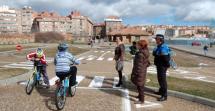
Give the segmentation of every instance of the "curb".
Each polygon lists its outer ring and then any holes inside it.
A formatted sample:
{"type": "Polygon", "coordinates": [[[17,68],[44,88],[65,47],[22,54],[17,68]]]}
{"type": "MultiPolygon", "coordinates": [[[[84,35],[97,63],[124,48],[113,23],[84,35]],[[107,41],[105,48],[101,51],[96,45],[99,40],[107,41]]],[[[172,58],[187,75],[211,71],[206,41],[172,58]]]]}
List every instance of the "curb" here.
{"type": "MultiPolygon", "coordinates": [[[[215,107],[215,100],[213,100],[205,98],[198,96],[196,96],[184,93],[171,90],[168,90],[168,94],[171,96],[183,99],[194,102],[199,103],[205,105],[212,106],[210,107],[215,107]]],[[[154,87],[147,86],[145,87],[153,90],[158,90],[158,88],[154,87]]]]}
{"type": "Polygon", "coordinates": [[[208,57],[209,58],[215,59],[215,57],[206,55],[206,56],[202,54],[197,53],[186,50],[174,47],[175,46],[169,46],[170,48],[180,51],[192,54],[204,57],[208,57]]]}
{"type": "MultiPolygon", "coordinates": [[[[190,101],[198,103],[212,107],[215,107],[215,100],[205,98],[198,96],[196,96],[184,93],[171,90],[168,90],[168,95],[178,98],[184,99],[190,101]]],[[[125,82],[129,82],[128,79],[127,75],[123,75],[123,79],[121,79],[125,82]]],[[[147,88],[156,91],[154,90],[158,90],[159,89],[155,87],[145,86],[147,88]]],[[[123,87],[126,87],[126,83],[125,83],[123,87]]]]}

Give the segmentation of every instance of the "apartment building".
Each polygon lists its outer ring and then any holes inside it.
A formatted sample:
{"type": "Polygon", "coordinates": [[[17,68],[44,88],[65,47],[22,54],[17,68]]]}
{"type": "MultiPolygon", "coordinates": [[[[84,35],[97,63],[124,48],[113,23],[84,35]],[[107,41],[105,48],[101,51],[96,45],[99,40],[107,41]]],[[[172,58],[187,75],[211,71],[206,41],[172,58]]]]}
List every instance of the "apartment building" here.
{"type": "Polygon", "coordinates": [[[71,31],[74,37],[87,37],[91,38],[93,35],[93,23],[91,19],[85,16],[83,16],[79,13],[81,12],[76,11],[72,11],[70,15],[66,16],[69,17],[70,20],[72,25],[72,29],[71,31]]]}
{"type": "Polygon", "coordinates": [[[25,6],[24,8],[20,9],[10,8],[7,6],[1,6],[0,9],[0,33],[30,33],[31,31],[32,21],[33,23],[32,18],[32,11],[31,7],[29,7],[25,6]]]}
{"type": "Polygon", "coordinates": [[[110,34],[109,33],[113,31],[118,31],[122,29],[123,28],[122,19],[118,18],[120,17],[114,16],[109,16],[104,20],[105,24],[105,28],[106,32],[104,33],[106,33],[106,37],[110,36],[110,34]]]}
{"type": "Polygon", "coordinates": [[[17,14],[18,12],[14,9],[12,9],[7,6],[1,6],[0,9],[0,33],[18,33],[19,26],[18,22],[19,14],[17,14]]]}

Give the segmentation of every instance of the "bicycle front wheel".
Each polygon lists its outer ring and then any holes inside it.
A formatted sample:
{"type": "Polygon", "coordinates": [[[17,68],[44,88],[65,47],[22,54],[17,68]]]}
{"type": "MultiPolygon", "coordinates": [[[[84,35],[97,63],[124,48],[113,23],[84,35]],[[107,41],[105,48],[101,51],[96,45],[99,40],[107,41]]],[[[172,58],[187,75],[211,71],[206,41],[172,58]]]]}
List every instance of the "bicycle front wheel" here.
{"type": "Polygon", "coordinates": [[[36,81],[36,77],[35,79],[34,73],[30,79],[29,79],[25,89],[26,89],[26,92],[29,96],[31,94],[34,88],[36,81]]]}
{"type": "Polygon", "coordinates": [[[66,94],[63,94],[67,92],[64,91],[64,87],[61,87],[61,86],[57,88],[55,94],[55,100],[56,106],[58,110],[62,110],[64,108],[66,100],[66,94]]]}

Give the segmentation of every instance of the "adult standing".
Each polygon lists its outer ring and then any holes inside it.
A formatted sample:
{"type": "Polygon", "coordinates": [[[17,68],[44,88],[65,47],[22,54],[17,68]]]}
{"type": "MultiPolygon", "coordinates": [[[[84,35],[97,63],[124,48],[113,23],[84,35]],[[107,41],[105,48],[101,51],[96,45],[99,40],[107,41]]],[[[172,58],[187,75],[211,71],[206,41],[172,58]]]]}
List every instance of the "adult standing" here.
{"type": "Polygon", "coordinates": [[[206,56],[208,51],[208,46],[206,44],[203,48],[204,52],[205,57],[206,56]]]}
{"type": "Polygon", "coordinates": [[[170,66],[169,62],[170,60],[170,50],[168,46],[164,43],[164,35],[160,34],[157,34],[155,39],[156,41],[157,46],[158,47],[154,48],[153,52],[154,60],[154,64],[156,65],[157,71],[157,77],[159,84],[160,87],[158,92],[156,92],[154,93],[162,96],[157,100],[159,101],[163,101],[167,100],[167,87],[166,74],[167,70],[170,66]]]}
{"type": "Polygon", "coordinates": [[[117,46],[115,49],[115,54],[114,59],[116,62],[116,69],[118,73],[119,77],[119,81],[117,85],[116,86],[116,87],[120,87],[122,84],[122,72],[124,64],[124,58],[125,54],[124,56],[125,52],[125,47],[122,41],[122,38],[117,38],[116,42],[117,46]]]}
{"type": "Polygon", "coordinates": [[[137,47],[139,50],[140,51],[136,52],[134,60],[132,72],[131,76],[131,80],[136,86],[139,94],[138,94],[137,98],[140,99],[135,103],[138,104],[143,104],[144,102],[144,87],[146,79],[147,69],[147,68],[150,64],[149,59],[149,55],[148,44],[146,40],[140,40],[137,45],[137,47]]]}

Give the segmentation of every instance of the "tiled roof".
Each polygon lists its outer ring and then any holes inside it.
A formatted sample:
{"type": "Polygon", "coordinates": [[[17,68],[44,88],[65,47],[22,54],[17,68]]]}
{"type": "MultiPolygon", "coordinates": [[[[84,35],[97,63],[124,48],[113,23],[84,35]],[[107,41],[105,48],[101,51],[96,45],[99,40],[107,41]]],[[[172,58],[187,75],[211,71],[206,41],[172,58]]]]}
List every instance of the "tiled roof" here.
{"type": "Polygon", "coordinates": [[[132,27],[126,27],[128,28],[124,28],[120,30],[113,31],[108,33],[108,35],[135,35],[133,36],[138,35],[140,36],[140,35],[144,36],[145,34],[145,36],[150,35],[149,33],[145,31],[138,28],[132,27]]]}

